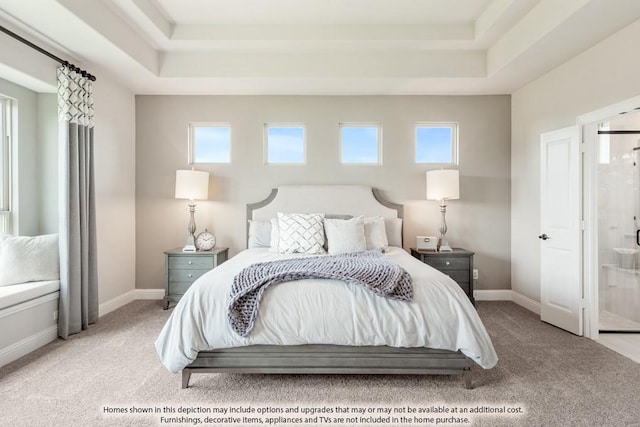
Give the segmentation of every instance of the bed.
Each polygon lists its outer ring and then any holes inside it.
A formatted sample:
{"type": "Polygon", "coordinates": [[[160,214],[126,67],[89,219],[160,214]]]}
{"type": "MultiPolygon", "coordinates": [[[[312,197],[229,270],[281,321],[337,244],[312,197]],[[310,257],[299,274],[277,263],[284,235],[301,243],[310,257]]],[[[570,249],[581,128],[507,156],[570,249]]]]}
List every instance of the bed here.
{"type": "Polygon", "coordinates": [[[383,255],[406,270],[413,277],[414,293],[411,303],[379,297],[363,287],[335,280],[310,279],[287,282],[272,286],[264,293],[253,329],[246,337],[232,331],[227,320],[229,293],[235,274],[253,263],[308,256],[304,254],[281,254],[255,244],[199,278],[178,303],[156,341],[156,348],[162,362],[170,372],[182,372],[182,388],[187,388],[192,374],[198,373],[357,374],[461,374],[465,388],[472,388],[471,367],[476,364],[488,370],[498,362],[490,339],[475,310],[466,295],[452,279],[415,259],[402,249],[402,206],[387,202],[379,192],[366,186],[342,185],[321,186],[286,186],[275,189],[265,200],[247,206],[247,218],[255,223],[267,223],[280,212],[325,213],[326,217],[347,218],[358,216],[383,218],[389,244],[383,255]]]}

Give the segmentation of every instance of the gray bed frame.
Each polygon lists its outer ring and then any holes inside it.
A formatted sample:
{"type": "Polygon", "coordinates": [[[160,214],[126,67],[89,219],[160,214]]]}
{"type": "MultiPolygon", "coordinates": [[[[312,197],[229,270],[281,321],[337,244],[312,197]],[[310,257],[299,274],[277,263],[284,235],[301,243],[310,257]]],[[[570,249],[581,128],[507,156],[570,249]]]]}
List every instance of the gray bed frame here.
{"type": "MultiPolygon", "coordinates": [[[[471,368],[475,363],[459,351],[453,351],[418,347],[414,348],[399,348],[384,346],[363,346],[315,345],[282,346],[258,345],[198,352],[196,360],[182,370],[182,389],[188,388],[191,375],[195,373],[248,373],[271,374],[377,374],[462,375],[464,387],[468,389],[472,388],[471,368]]],[[[403,218],[403,206],[390,202],[384,198],[378,190],[369,188],[369,192],[380,205],[394,211],[397,218],[403,218]]],[[[278,193],[278,189],[273,189],[271,194],[264,201],[247,205],[247,219],[253,219],[256,210],[266,207],[275,200],[278,193]]],[[[352,214],[352,212],[330,212],[337,214],[352,214]]],[[[316,186],[305,186],[310,192],[316,186]]],[[[343,188],[350,186],[334,186],[343,188]]]]}

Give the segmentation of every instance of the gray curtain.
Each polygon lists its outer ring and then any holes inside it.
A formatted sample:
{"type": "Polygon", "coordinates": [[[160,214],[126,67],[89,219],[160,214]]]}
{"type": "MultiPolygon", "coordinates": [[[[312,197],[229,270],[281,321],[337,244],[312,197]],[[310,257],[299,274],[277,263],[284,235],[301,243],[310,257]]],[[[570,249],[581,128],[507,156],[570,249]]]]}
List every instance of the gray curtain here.
{"type": "Polygon", "coordinates": [[[79,332],[98,320],[98,291],[96,249],[96,227],[94,173],[94,137],[93,104],[91,81],[75,71],[62,66],[58,71],[59,153],[59,211],[60,281],[61,281],[58,330],[59,336],[66,339],[70,335],[79,332]]]}

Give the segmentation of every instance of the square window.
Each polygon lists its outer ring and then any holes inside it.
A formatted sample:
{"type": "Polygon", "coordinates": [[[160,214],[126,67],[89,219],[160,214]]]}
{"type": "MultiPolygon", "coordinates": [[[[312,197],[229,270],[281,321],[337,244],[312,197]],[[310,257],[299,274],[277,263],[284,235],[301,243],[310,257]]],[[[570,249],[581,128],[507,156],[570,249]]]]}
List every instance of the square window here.
{"type": "Polygon", "coordinates": [[[231,163],[231,130],[229,125],[223,124],[189,124],[189,164],[200,163],[231,163]]]}
{"type": "Polygon", "coordinates": [[[437,164],[457,164],[457,123],[423,123],[416,126],[416,143],[415,159],[416,163],[437,164]]]}
{"type": "Polygon", "coordinates": [[[305,164],[305,130],[303,126],[299,125],[273,125],[265,124],[265,160],[267,164],[305,164]]]}
{"type": "Polygon", "coordinates": [[[381,142],[382,128],[380,124],[350,124],[340,123],[341,141],[341,162],[347,164],[381,164],[381,142]]]}

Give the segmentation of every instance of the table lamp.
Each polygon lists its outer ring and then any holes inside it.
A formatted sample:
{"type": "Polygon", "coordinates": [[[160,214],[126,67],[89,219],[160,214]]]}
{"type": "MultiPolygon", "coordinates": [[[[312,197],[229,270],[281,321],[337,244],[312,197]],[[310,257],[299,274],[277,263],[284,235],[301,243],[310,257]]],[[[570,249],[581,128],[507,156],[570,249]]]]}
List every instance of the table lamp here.
{"type": "Polygon", "coordinates": [[[450,247],[446,237],[447,228],[446,219],[446,213],[447,201],[451,199],[459,199],[459,171],[451,169],[442,169],[438,170],[426,171],[426,198],[429,200],[440,200],[441,219],[440,234],[439,251],[444,252],[451,252],[452,248],[450,247]]]}
{"type": "Polygon", "coordinates": [[[195,208],[194,200],[206,200],[208,197],[209,172],[190,170],[176,170],[175,199],[189,199],[189,205],[190,219],[188,227],[189,235],[182,252],[195,252],[197,249],[195,243],[195,239],[194,234],[196,230],[196,226],[194,218],[195,208]]]}

